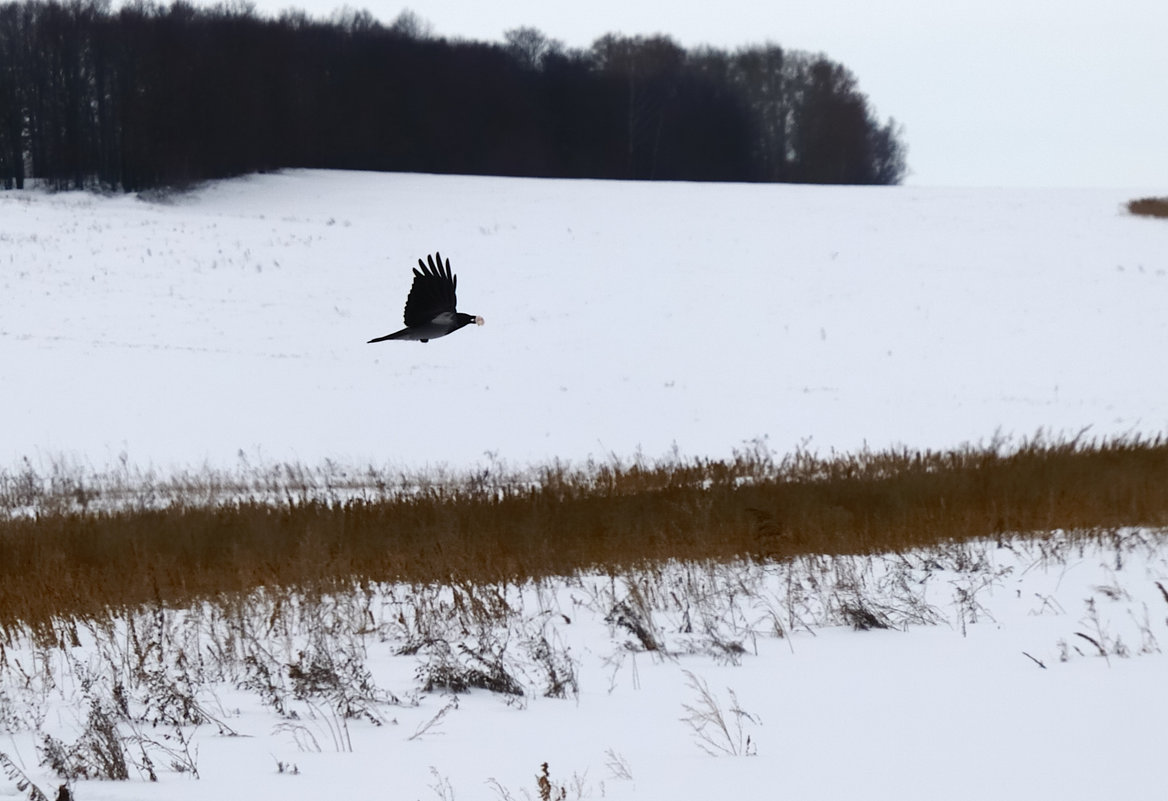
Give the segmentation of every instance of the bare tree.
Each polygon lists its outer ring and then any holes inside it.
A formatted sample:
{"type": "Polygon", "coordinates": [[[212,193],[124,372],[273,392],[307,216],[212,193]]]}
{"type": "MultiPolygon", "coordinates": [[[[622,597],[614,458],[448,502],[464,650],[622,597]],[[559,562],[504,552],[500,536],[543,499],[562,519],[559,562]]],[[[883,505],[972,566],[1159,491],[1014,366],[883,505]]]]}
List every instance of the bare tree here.
{"type": "Polygon", "coordinates": [[[541,69],[546,55],[563,53],[564,45],[562,41],[550,38],[534,27],[519,27],[504,32],[505,49],[518,62],[527,69],[534,71],[541,69]]]}

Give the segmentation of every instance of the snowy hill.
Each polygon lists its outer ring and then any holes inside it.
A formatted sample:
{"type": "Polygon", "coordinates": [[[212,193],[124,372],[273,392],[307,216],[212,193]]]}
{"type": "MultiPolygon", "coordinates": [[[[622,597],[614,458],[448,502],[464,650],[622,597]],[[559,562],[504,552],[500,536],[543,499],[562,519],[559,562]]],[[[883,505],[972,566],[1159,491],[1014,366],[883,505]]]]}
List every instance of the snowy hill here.
{"type": "Polygon", "coordinates": [[[1035,431],[1160,432],[1168,425],[1167,388],[1159,364],[1168,335],[1168,226],[1126,215],[1121,205],[1139,190],[988,190],[620,183],[291,171],[214,184],[157,202],[76,194],[0,193],[5,248],[0,353],[6,374],[0,412],[9,423],[0,462],[67,460],[89,465],[232,466],[243,453],[249,460],[465,466],[496,457],[513,463],[643,453],[726,456],[743,442],[766,437],[772,448],[942,447],[1035,431]],[[431,343],[364,343],[398,328],[416,259],[438,249],[459,275],[460,309],[486,317],[486,324],[431,343]]]}
{"type": "MultiPolygon", "coordinates": [[[[185,470],[279,463],[437,467],[667,453],[719,457],[758,439],[776,450],[948,446],[1031,433],[1162,434],[1168,422],[1163,354],[1168,338],[1168,225],[1126,216],[1122,203],[1145,192],[631,184],[294,171],[231,181],[162,199],[0,192],[0,362],[4,367],[2,467],[185,470]],[[415,259],[439,248],[459,276],[460,308],[488,322],[430,343],[364,343],[398,327],[415,259]]],[[[1138,528],[949,544],[921,552],[706,564],[676,563],[503,586],[361,584],[320,595],[273,587],[181,608],[111,610],[109,619],[11,631],[0,642],[0,797],[35,798],[30,781],[51,797],[66,772],[75,799],[565,798],[1081,799],[1154,797],[1162,791],[1163,657],[1168,570],[1164,531],[1138,528]]]]}

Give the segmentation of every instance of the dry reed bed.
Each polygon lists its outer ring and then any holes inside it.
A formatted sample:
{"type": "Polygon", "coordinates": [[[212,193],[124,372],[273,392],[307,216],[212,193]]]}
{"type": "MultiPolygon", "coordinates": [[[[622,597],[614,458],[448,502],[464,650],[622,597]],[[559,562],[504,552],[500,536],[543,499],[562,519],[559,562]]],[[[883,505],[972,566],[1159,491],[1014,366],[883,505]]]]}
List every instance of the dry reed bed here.
{"type": "MultiPolygon", "coordinates": [[[[725,461],[673,459],[474,473],[431,480],[394,481],[383,475],[367,475],[364,487],[348,486],[346,495],[307,486],[277,502],[270,498],[175,500],[159,507],[149,498],[120,494],[115,505],[90,496],[82,506],[47,493],[0,510],[0,627],[45,623],[63,617],[92,618],[144,604],[182,605],[277,586],[321,593],[359,581],[502,583],[595,570],[614,572],[667,560],[772,559],[810,553],[839,555],[898,551],[989,536],[1055,530],[1095,531],[1127,525],[1168,526],[1168,441],[1164,437],[1051,441],[1041,436],[1011,446],[1000,442],[945,451],[887,451],[821,456],[802,451],[781,458],[758,446],[725,461]]],[[[16,481],[4,473],[0,488],[16,481]]]]}
{"type": "Polygon", "coordinates": [[[1168,218],[1168,197],[1147,197],[1132,200],[1127,203],[1127,208],[1130,214],[1155,217],[1160,218],[1168,218]]]}

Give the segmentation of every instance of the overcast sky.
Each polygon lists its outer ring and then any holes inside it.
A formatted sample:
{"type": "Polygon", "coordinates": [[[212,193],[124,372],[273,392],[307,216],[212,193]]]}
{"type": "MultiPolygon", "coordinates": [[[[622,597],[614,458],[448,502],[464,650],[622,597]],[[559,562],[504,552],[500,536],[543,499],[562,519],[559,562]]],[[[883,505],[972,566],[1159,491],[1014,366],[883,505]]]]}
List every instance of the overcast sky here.
{"type": "MultiPolygon", "coordinates": [[[[500,42],[504,30],[530,25],[570,46],[585,47],[603,33],[667,34],[686,47],[705,43],[725,48],[770,41],[788,48],[824,53],[852,70],[881,119],[891,116],[904,125],[911,172],[907,182],[916,185],[1115,186],[1168,190],[1168,0],[717,0],[708,3],[685,0],[408,0],[350,0],[387,24],[407,7],[433,26],[433,35],[500,42]]],[[[270,14],[292,6],[317,17],[327,16],[343,3],[332,0],[257,0],[257,10],[270,14]]]]}

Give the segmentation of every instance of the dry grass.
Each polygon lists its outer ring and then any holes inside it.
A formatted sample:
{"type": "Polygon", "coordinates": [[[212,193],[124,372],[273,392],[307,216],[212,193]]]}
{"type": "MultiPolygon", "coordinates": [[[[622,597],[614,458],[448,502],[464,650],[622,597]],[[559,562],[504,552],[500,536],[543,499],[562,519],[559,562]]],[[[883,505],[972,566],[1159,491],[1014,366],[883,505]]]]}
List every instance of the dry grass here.
{"type": "Polygon", "coordinates": [[[1132,200],[1127,203],[1127,208],[1130,213],[1135,215],[1156,217],[1159,218],[1168,218],[1168,197],[1148,197],[1132,200]]]}
{"type": "MultiPolygon", "coordinates": [[[[801,451],[779,459],[759,446],[727,461],[683,460],[545,467],[537,470],[446,477],[441,481],[400,483],[395,490],[385,476],[368,478],[373,491],[342,496],[308,488],[275,502],[271,498],[198,503],[176,502],[155,509],[141,499],[120,497],[117,505],[89,496],[80,508],[40,495],[36,504],[0,509],[0,628],[22,623],[36,625],[62,617],[89,617],[146,603],[176,605],[248,591],[264,584],[324,593],[354,580],[459,583],[510,582],[596,569],[616,571],[666,560],[723,560],[737,557],[782,558],[809,552],[834,554],[894,551],[1008,533],[1106,529],[1123,525],[1168,526],[1168,439],[1052,442],[1039,437],[1008,447],[1002,443],[935,452],[884,451],[820,456],[801,451]]],[[[18,479],[0,473],[0,487],[18,479]]],[[[33,487],[35,476],[21,475],[19,480],[33,487]]]]}

